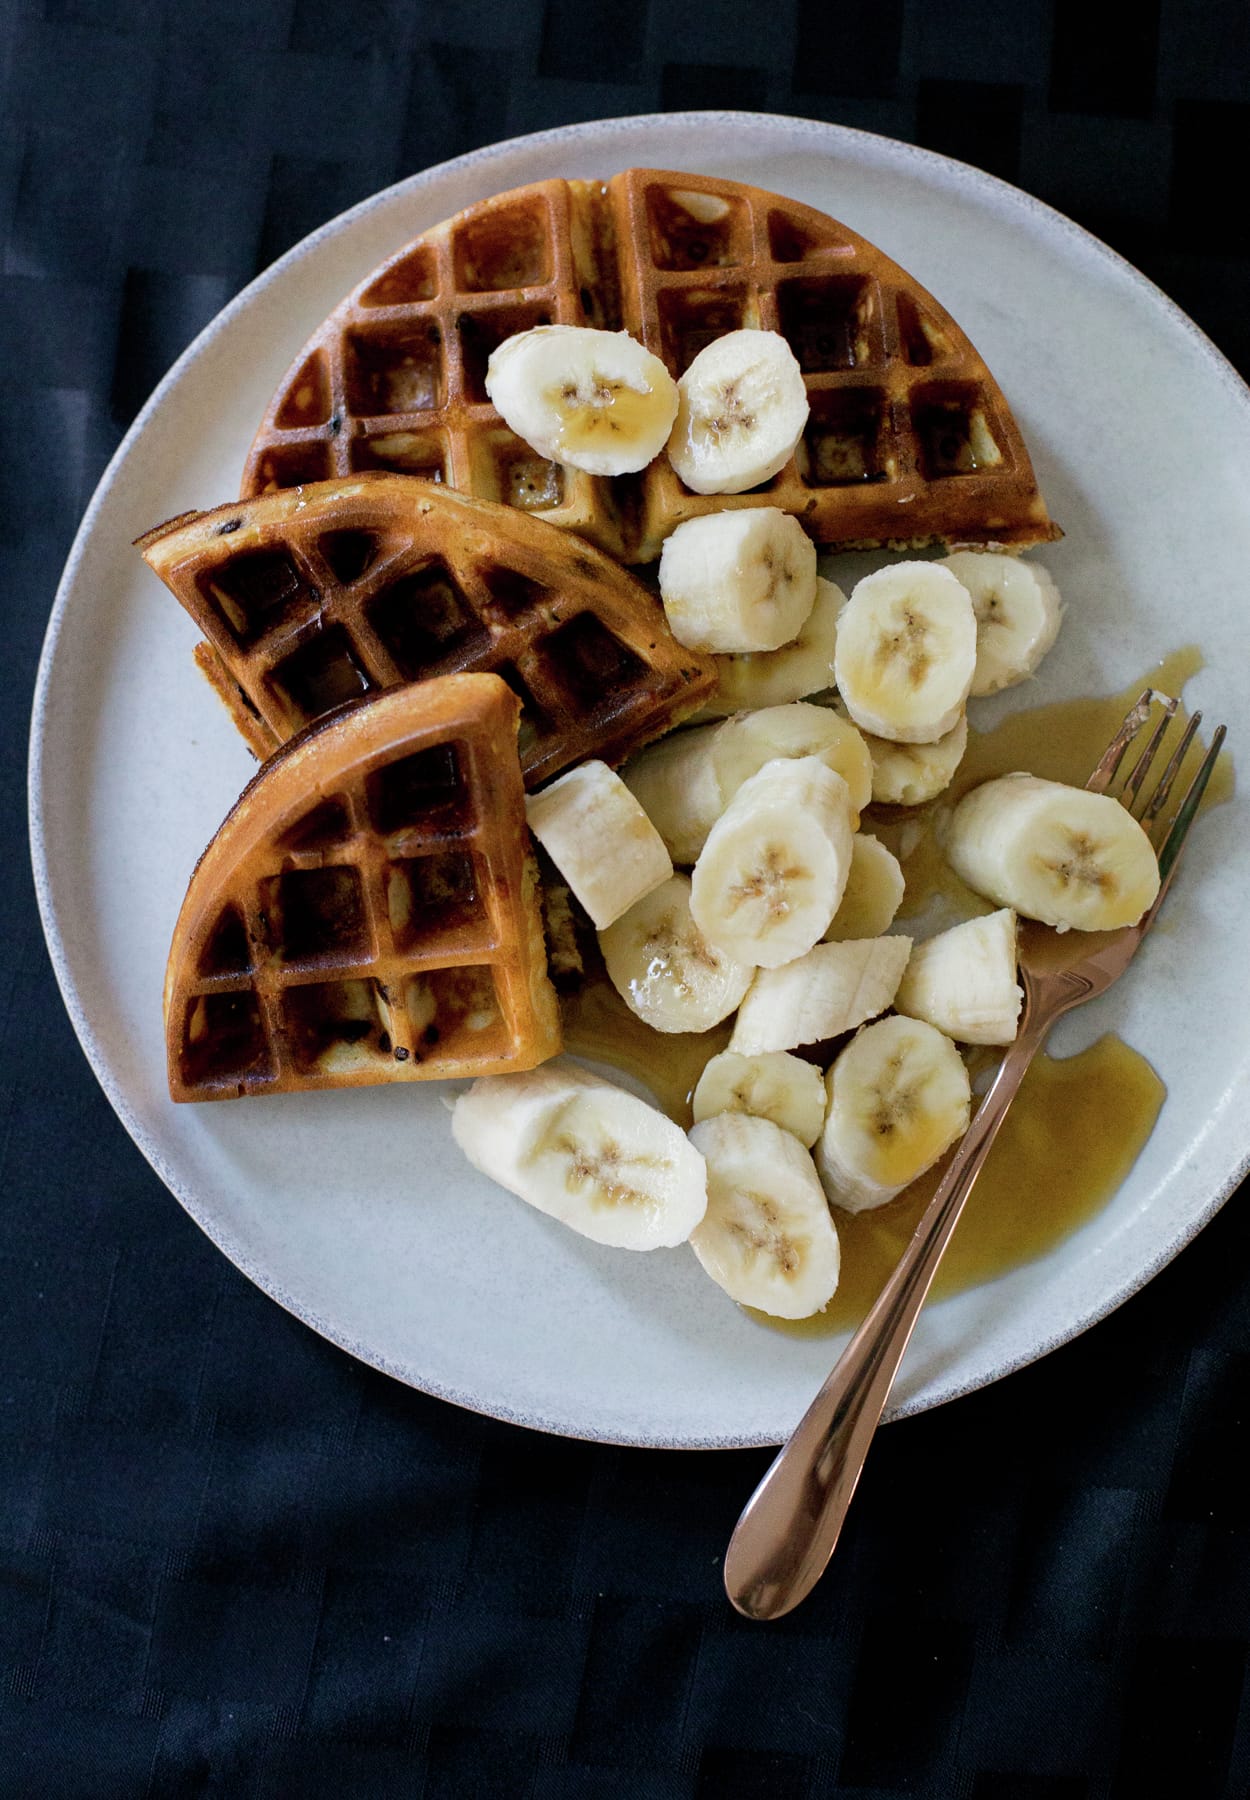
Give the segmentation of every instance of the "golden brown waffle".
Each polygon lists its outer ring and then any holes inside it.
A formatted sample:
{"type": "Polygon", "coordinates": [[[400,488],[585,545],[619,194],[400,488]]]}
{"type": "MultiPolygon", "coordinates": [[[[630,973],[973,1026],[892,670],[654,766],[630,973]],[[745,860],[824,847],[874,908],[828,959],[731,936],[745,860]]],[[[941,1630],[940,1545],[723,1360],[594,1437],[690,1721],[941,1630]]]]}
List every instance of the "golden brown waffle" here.
{"type": "Polygon", "coordinates": [[[174,1100],[196,1100],[527,1070],[560,1051],[561,1037],[556,998],[547,978],[535,864],[530,854],[516,744],[519,704],[498,676],[469,674],[408,686],[345,710],[293,740],[258,772],[220,828],[192,876],[175,931],[166,974],[165,1006],[169,1083],[174,1100]]]}
{"type": "Polygon", "coordinates": [[[698,708],[716,680],[710,662],[676,643],[653,596],[606,555],[519,512],[408,477],[374,473],[278,493],[177,519],[138,540],[144,555],[206,635],[196,657],[254,751],[262,757],[330,709],[371,690],[455,671],[497,671],[522,701],[521,759],[527,785],[537,785],[586,756],[615,763],[698,708]]]}
{"type": "Polygon", "coordinates": [[[362,469],[386,468],[420,475],[530,512],[592,540],[626,561],[651,561],[674,525],[693,515],[738,506],[775,505],[798,515],[817,542],[846,547],[995,543],[1014,548],[1059,536],[1039,493],[1027,451],[1001,390],[969,340],[938,302],[873,245],[825,214],[750,185],[672,172],[634,169],[603,183],[551,180],[496,196],[433,228],[376,270],[336,309],[304,348],[271,402],[248,458],[241,493],[249,495],[362,469]],[[628,329],[679,376],[708,341],[742,326],[780,331],[792,345],[808,384],[812,416],[795,456],[772,481],[746,495],[701,497],[688,491],[662,456],[638,477],[598,478],[545,460],[510,432],[487,398],[483,379],[491,350],[511,334],[546,322],[628,329]]]}

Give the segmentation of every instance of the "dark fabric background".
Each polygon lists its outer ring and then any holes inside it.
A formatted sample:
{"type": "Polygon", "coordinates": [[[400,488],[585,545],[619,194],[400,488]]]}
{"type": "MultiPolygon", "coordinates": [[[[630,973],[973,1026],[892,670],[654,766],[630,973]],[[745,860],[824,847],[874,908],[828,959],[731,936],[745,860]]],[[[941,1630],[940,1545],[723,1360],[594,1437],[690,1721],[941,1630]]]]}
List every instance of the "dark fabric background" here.
{"type": "Polygon", "coordinates": [[[452,1410],[354,1364],[253,1290],[183,1216],[112,1117],[75,1042],[46,963],[27,870],[23,786],[29,691],[60,565],[103,464],[158,376],[227,299],[303,233],[395,178],[506,135],[597,116],[699,106],[785,111],[849,123],[931,146],[1003,175],[1086,223],[1155,278],[1250,373],[1250,14],[1242,0],[1015,0],[696,0],[469,0],[409,8],[389,0],[0,0],[0,434],[0,606],[9,671],[0,738],[0,1787],[4,1800],[182,1800],[183,1796],[575,1800],[902,1800],[1211,1800],[1250,1792],[1250,1496],[1245,1415],[1250,1367],[1250,1222],[1237,1201],[1149,1288],[1078,1342],[986,1392],[883,1433],[829,1580],[790,1620],[766,1629],[738,1621],[721,1597],[718,1560],[764,1454],[649,1454],[549,1440],[452,1410]]]}

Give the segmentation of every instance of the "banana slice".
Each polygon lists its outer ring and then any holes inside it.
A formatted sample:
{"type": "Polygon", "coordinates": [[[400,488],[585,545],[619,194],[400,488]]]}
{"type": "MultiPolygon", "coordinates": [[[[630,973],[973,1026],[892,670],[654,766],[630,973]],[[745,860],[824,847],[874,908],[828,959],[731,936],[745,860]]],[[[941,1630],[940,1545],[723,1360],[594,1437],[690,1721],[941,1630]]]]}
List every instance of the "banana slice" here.
{"type": "Polygon", "coordinates": [[[823,1126],[826,1098],[822,1075],[814,1065],[782,1051],[746,1056],[727,1051],[709,1059],[691,1097],[695,1123],[731,1110],[770,1120],[809,1147],[815,1142],[823,1126]]]}
{"type": "Polygon", "coordinates": [[[725,803],[715,769],[714,742],[719,726],[711,725],[676,732],[645,748],[622,769],[622,779],[658,831],[674,863],[694,864],[711,828],[723,810],[725,803]]]}
{"type": "Polygon", "coordinates": [[[970,593],[977,622],[977,656],[970,694],[975,697],[988,695],[1018,683],[1032,675],[1057,638],[1063,610],[1059,592],[1049,573],[1042,566],[999,553],[960,551],[947,556],[939,566],[947,568],[970,593]]]}
{"type": "Polygon", "coordinates": [[[658,576],[661,598],[672,633],[685,648],[714,652],[767,652],[793,641],[813,610],[817,589],[817,550],[794,517],[773,506],[706,514],[680,523],[662,545],[658,576]]]}
{"type": "Polygon", "coordinates": [[[452,1134],[471,1164],[515,1195],[597,1243],[641,1251],[684,1243],[706,1211],[706,1171],[701,1155],[666,1116],[633,1095],[571,1064],[557,1061],[526,1074],[483,1077],[457,1099],[452,1112],[452,1134]]]}
{"type": "Polygon", "coordinates": [[[872,798],[874,802],[895,805],[917,806],[933,799],[948,787],[965,753],[968,739],[967,714],[961,713],[954,727],[932,743],[900,743],[865,734],[872,765],[872,798]]]}
{"type": "Polygon", "coordinates": [[[832,1203],[854,1213],[881,1205],[893,1198],[934,1163],[967,1128],[970,1115],[970,1082],[963,1061],[951,1040],[922,1020],[893,1016],[865,1027],[840,1054],[826,1074],[829,1102],[825,1126],[815,1152],[816,1166],[832,1203]]]}
{"type": "Polygon", "coordinates": [[[526,801],[527,823],[597,928],[606,928],[645,895],[670,878],[674,868],[662,838],[624,782],[601,761],[591,760],[566,773],[526,801]]]}
{"type": "Polygon", "coordinates": [[[856,834],[852,842],[851,863],[843,896],[824,938],[826,942],[877,938],[885,933],[895,917],[905,892],[905,879],[899,861],[887,847],[871,834],[856,834]]]}
{"type": "Polygon", "coordinates": [[[847,600],[840,587],[818,576],[816,598],[811,612],[794,640],[773,651],[716,656],[718,687],[704,707],[705,714],[726,716],[738,712],[778,706],[832,687],[837,617],[847,600]]]}
{"type": "Polygon", "coordinates": [[[898,742],[934,742],[955,727],[966,700],[975,669],[977,644],[976,621],[969,593],[949,570],[936,563],[904,562],[877,571],[858,582],[839,618],[835,660],[836,686],[850,716],[864,731],[898,742]]]}
{"type": "Polygon", "coordinates": [[[598,936],[609,978],[632,1011],[660,1032],[703,1032],[736,1010],[751,980],[753,968],[709,944],[691,915],[691,879],[679,873],[634,905],[626,914],[598,936]]]}
{"type": "Polygon", "coordinates": [[[914,947],[893,1001],[896,1011],[925,1021],[960,1043],[1005,1045],[1014,1042],[1023,995],[1017,983],[1016,915],[1008,908],[967,920],[914,947]]]}
{"type": "Polygon", "coordinates": [[[712,827],[743,783],[773,759],[817,756],[848,782],[855,818],[871,799],[872,763],[865,739],[855,726],[829,708],[800,702],[761,709],[726,720],[677,732],[644,749],[622,769],[622,779],[655,826],[675,863],[694,864],[712,827]]]}
{"type": "Polygon", "coordinates": [[[801,369],[786,339],[774,332],[742,328],[714,340],[699,353],[678,381],[679,404],[668,445],[669,459],[679,478],[696,494],[740,494],[774,477],[790,459],[806,427],[810,406],[801,369]]]}
{"type": "Polygon", "coordinates": [[[855,1028],[890,1007],[911,952],[912,940],[900,935],[817,945],[806,954],[781,968],[758,971],[740,1006],[728,1049],[744,1055],[821,1043],[855,1028]]]}
{"type": "Polygon", "coordinates": [[[796,1319],[821,1311],[836,1290],[840,1269],[840,1245],[826,1199],[809,1152],[795,1138],[767,1119],[729,1111],[694,1126],[689,1139],[707,1162],[707,1211],[690,1236],[691,1246],[706,1272],[732,1299],[777,1317],[796,1319]]]}
{"type": "Polygon", "coordinates": [[[772,760],[742,785],[709,835],[692,874],[691,914],[708,941],[724,953],[756,967],[774,968],[810,950],[828,927],[844,889],[850,865],[854,818],[847,782],[817,757],[772,760]]]}
{"type": "Polygon", "coordinates": [[[535,327],[505,339],[490,356],[485,377],[486,392],[507,425],[542,456],[596,475],[617,475],[640,471],[662,450],[670,434],[678,408],[678,388],[663,363],[626,332],[610,332],[584,327],[553,325],[535,327]]]}
{"type": "Polygon", "coordinates": [[[985,782],[960,800],[947,826],[944,849],[952,868],[974,891],[1025,916],[1063,929],[1108,930],[1137,922],[1153,902],[1160,886],[1157,859],[1144,830],[1115,799],[1020,772],[985,782]]]}
{"type": "Polygon", "coordinates": [[[846,781],[856,817],[870,803],[873,766],[867,745],[856,727],[830,708],[800,701],[736,716],[721,725],[713,740],[713,760],[723,806],[728,804],[743,784],[768,762],[778,758],[818,757],[846,781]]]}

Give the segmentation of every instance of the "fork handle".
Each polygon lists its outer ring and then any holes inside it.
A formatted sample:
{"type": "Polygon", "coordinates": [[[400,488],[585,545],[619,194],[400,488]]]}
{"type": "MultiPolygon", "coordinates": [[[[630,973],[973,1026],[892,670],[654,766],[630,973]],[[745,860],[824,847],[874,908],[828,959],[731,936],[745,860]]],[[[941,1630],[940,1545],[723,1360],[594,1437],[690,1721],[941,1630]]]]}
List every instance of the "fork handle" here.
{"type": "Polygon", "coordinates": [[[1026,1016],[961,1144],[896,1267],[828,1379],[747,1503],[731,1538],[723,1569],[729,1601],[745,1616],[762,1620],[780,1617],[800,1602],[820,1578],[831,1556],[900,1363],[941,1258],[1002,1121],[1053,1020],[1026,1016]]]}

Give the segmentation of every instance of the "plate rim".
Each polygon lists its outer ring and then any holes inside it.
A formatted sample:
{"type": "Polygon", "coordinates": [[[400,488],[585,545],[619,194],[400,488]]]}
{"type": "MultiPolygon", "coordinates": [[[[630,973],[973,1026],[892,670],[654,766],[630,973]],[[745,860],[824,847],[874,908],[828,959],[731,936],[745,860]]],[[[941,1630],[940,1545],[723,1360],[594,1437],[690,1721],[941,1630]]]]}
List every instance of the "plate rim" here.
{"type": "MultiPolygon", "coordinates": [[[[27,773],[29,848],[40,923],[61,998],[91,1071],[130,1139],[193,1223],[251,1281],[285,1310],[352,1357],[414,1389],[477,1414],[556,1436],[625,1447],[692,1450],[769,1447],[782,1440],[770,1434],[616,1436],[611,1430],[572,1427],[566,1418],[523,1411],[412,1373],[294,1300],[270,1271],[257,1268],[249,1252],[215,1221],[211,1229],[188,1199],[162,1152],[134,1112],[102,1049],[71,970],[49,869],[49,844],[43,809],[50,690],[58,647],[73,588],[97,521],[126,462],[183,372],[234,319],[327,239],[394,199],[517,152],[587,139],[615,129],[644,136],[648,130],[743,126],[811,137],[814,148],[858,147],[876,159],[918,164],[992,200],[1036,215],[1043,225],[1062,231],[1084,255],[1107,261],[1188,336],[1235,402],[1250,415],[1250,388],[1228,358],[1177,302],[1112,247],[1056,208],[995,175],[929,149],[861,128],[788,114],[726,109],[693,109],[580,121],[494,142],[403,177],[323,222],[242,287],[199,331],[162,377],[111,455],[80,519],[53,599],[38,662],[31,709],[27,773]]],[[[886,1422],[916,1415],[993,1384],[1071,1342],[1112,1313],[1159,1274],[1207,1225],[1250,1172],[1248,1150],[1229,1176],[1144,1268],[1048,1338],[979,1379],[941,1383],[891,1405],[886,1422]]]]}

